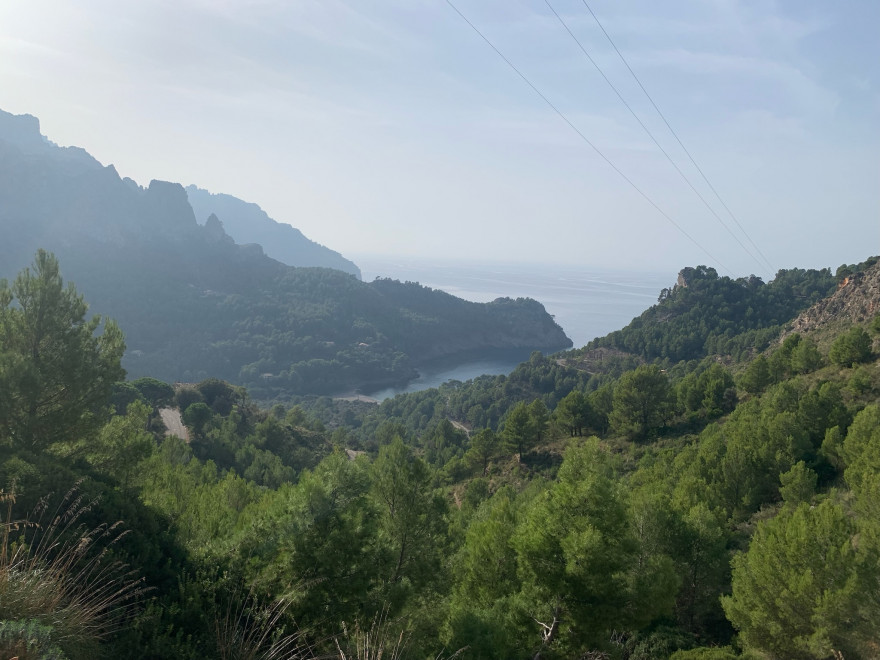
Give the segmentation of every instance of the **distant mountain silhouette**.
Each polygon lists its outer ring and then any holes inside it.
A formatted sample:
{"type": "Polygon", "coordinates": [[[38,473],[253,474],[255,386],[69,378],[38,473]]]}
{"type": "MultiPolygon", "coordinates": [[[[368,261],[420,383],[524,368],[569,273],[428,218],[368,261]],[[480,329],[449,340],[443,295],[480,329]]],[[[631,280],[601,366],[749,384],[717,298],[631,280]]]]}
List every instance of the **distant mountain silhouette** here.
{"type": "Polygon", "coordinates": [[[187,197],[200,223],[213,214],[221,220],[226,232],[239,244],[258,243],[268,256],[290,266],[312,266],[334,268],[361,277],[361,271],[355,264],[338,253],[305,237],[299,229],[271,218],[257,205],[226,194],[215,194],[194,185],[186,186],[187,197]]]}
{"type": "Polygon", "coordinates": [[[266,255],[258,244],[239,245],[226,233],[224,217],[212,213],[199,225],[185,189],[180,184],[153,180],[145,189],[76,147],[61,148],[40,135],[37,118],[0,113],[0,277],[12,278],[31,262],[38,247],[50,250],[59,258],[64,278],[74,283],[95,312],[117,319],[126,336],[127,352],[123,362],[131,377],[152,376],[168,381],[192,381],[214,376],[248,386],[257,396],[268,397],[302,393],[323,393],[403,382],[415,375],[414,367],[428,360],[497,349],[560,349],[572,344],[539,303],[525,299],[476,304],[415,284],[383,280],[367,283],[337,269],[288,266],[266,255]]]}

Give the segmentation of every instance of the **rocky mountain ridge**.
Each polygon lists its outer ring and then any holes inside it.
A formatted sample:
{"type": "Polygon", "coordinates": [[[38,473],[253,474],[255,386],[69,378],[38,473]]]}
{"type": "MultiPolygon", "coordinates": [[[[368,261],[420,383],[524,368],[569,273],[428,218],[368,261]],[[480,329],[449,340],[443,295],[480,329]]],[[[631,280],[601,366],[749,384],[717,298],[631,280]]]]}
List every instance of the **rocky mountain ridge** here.
{"type": "Polygon", "coordinates": [[[415,367],[436,358],[453,359],[465,352],[516,349],[553,351],[572,344],[538,302],[526,300],[477,304],[415,284],[387,282],[364,283],[354,274],[331,268],[290,266],[267,256],[258,244],[238,245],[229,234],[223,217],[209,214],[201,225],[181,184],[154,180],[145,188],[102,165],[82,149],[59,147],[40,135],[37,119],[0,113],[0,278],[12,278],[31,263],[38,248],[53,252],[59,260],[62,274],[90,302],[92,312],[115,319],[125,334],[128,349],[122,361],[130,377],[151,376],[170,382],[216,377],[247,386],[257,395],[282,398],[291,394],[322,394],[405,382],[416,375],[415,367]]]}
{"type": "Polygon", "coordinates": [[[5,204],[0,209],[0,222],[19,231],[8,234],[5,255],[22,254],[28,261],[37,248],[76,240],[85,233],[102,243],[117,245],[124,241],[157,238],[176,240],[186,230],[195,231],[214,213],[222,222],[226,233],[239,245],[259,243],[263,252],[287,265],[335,268],[360,277],[358,266],[338,253],[310,240],[292,226],[275,222],[257,206],[228,195],[215,195],[192,186],[185,190],[180,184],[154,180],[145,188],[129,178],[121,178],[113,165],[103,165],[82,148],[59,146],[41,134],[39,119],[30,115],[13,115],[0,110],[0,194],[5,204]],[[28,244],[15,244],[24,238],[32,239],[28,244]]]}
{"type": "Polygon", "coordinates": [[[863,271],[846,276],[840,283],[837,290],[830,296],[819,301],[800,314],[793,320],[783,336],[794,333],[809,333],[835,322],[863,323],[871,319],[880,312],[880,260],[863,271]]]}

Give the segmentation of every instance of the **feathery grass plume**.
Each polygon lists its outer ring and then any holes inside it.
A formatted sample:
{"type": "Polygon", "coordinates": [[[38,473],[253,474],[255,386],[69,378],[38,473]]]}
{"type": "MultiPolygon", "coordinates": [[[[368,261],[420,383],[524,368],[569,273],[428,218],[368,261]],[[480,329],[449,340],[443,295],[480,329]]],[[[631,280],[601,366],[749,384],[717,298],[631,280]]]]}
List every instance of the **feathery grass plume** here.
{"type": "Polygon", "coordinates": [[[409,640],[409,635],[404,629],[396,636],[388,619],[388,605],[376,614],[368,630],[362,630],[359,622],[355,623],[354,629],[350,632],[344,621],[342,624],[345,641],[345,649],[340,643],[339,638],[334,639],[338,653],[339,660],[381,660],[385,658],[389,660],[401,660],[409,640]]]}
{"type": "MultiPolygon", "coordinates": [[[[403,660],[410,635],[405,629],[395,634],[393,623],[388,621],[388,605],[386,604],[375,616],[369,630],[362,630],[358,622],[350,633],[344,621],[342,625],[345,644],[341,644],[339,638],[333,638],[338,652],[337,660],[403,660]]],[[[448,656],[445,660],[452,660],[465,651],[465,647],[448,656]]],[[[435,660],[444,660],[442,651],[436,656],[435,660]]]]}
{"type": "Polygon", "coordinates": [[[251,591],[245,599],[231,599],[222,618],[215,618],[215,631],[219,660],[298,660],[312,657],[310,647],[303,645],[300,633],[284,634],[280,624],[283,616],[290,603],[282,599],[276,600],[269,605],[261,605],[251,591]]]}
{"type": "Polygon", "coordinates": [[[13,520],[12,509],[16,493],[0,491],[0,504],[6,504],[0,540],[0,621],[6,624],[0,637],[0,653],[12,658],[21,645],[29,653],[28,644],[41,646],[39,657],[52,652],[72,660],[96,657],[101,642],[116,630],[127,617],[144,591],[140,581],[123,563],[110,559],[110,550],[125,534],[118,523],[87,529],[80,521],[95,505],[95,501],[86,501],[78,492],[78,482],[64,497],[45,526],[42,522],[48,511],[48,497],[43,497],[34,513],[36,520],[13,520]],[[23,635],[16,640],[13,630],[17,630],[23,635]]]}

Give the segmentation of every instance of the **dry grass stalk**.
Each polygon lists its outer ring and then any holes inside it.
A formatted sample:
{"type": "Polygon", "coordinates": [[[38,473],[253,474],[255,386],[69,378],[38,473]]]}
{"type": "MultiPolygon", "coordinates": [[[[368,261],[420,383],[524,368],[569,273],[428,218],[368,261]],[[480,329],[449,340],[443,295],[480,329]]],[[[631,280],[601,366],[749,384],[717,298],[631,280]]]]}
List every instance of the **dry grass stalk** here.
{"type": "Polygon", "coordinates": [[[343,632],[347,642],[345,650],[340,643],[339,638],[334,639],[338,653],[338,660],[381,660],[385,658],[389,660],[401,660],[408,641],[408,635],[404,630],[395,636],[387,616],[388,608],[384,607],[374,618],[368,631],[362,630],[358,622],[351,633],[343,621],[343,632]]]}
{"type": "Polygon", "coordinates": [[[223,617],[215,621],[215,632],[220,660],[296,660],[311,657],[311,650],[301,644],[301,635],[294,633],[285,635],[278,634],[279,624],[290,603],[279,599],[267,606],[260,606],[255,596],[251,592],[247,598],[238,600],[238,605],[234,607],[231,601],[223,617]]]}
{"type": "Polygon", "coordinates": [[[0,621],[20,622],[22,626],[35,624],[50,632],[51,643],[72,658],[93,656],[101,641],[114,632],[125,619],[144,590],[141,583],[123,563],[111,559],[110,550],[125,534],[118,524],[103,524],[87,530],[80,521],[95,505],[94,501],[86,501],[77,491],[78,484],[66,494],[46,525],[41,524],[48,511],[48,498],[43,498],[35,511],[36,520],[12,520],[12,506],[15,501],[15,492],[0,492],[0,504],[6,504],[0,548],[0,621]]]}

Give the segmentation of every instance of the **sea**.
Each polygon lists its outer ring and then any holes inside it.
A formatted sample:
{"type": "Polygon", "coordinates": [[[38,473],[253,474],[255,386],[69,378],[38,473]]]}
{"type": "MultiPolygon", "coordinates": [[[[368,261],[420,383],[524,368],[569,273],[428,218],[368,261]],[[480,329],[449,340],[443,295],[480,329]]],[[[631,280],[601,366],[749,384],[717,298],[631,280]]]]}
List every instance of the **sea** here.
{"type": "MultiPolygon", "coordinates": [[[[528,297],[540,301],[577,347],[583,346],[591,340],[623,327],[656,302],[661,290],[674,284],[678,273],[666,272],[600,269],[584,266],[425,260],[363,256],[354,259],[361,269],[364,282],[378,277],[417,282],[428,287],[445,291],[457,297],[476,302],[489,302],[500,297],[528,297]]],[[[508,374],[521,362],[529,358],[527,351],[469,360],[456,364],[444,363],[420,369],[419,377],[404,386],[364,393],[380,401],[400,393],[417,391],[438,386],[450,380],[465,381],[484,374],[508,374]]]]}

